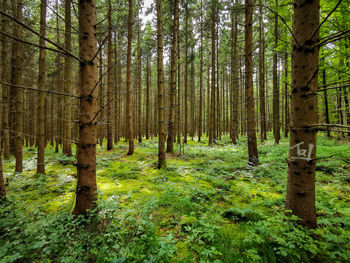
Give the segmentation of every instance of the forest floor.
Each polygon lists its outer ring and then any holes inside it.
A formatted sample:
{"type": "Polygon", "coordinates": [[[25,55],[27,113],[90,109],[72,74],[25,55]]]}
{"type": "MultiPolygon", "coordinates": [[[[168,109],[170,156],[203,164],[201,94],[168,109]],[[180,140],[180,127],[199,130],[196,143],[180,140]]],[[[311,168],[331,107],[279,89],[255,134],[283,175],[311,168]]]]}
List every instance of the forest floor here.
{"type": "Polygon", "coordinates": [[[248,167],[246,138],[241,138],[234,147],[225,136],[212,147],[208,147],[206,141],[199,143],[190,139],[184,150],[185,154],[180,156],[176,153],[167,155],[167,168],[157,170],[157,137],[136,145],[134,156],[127,156],[127,143],[119,142],[112,151],[107,152],[104,147],[98,147],[97,163],[98,207],[89,218],[74,219],[70,214],[73,206],[76,178],[75,158],[56,153],[52,147],[48,147],[46,154],[46,175],[36,175],[36,148],[24,148],[24,170],[22,174],[14,174],[14,159],[4,160],[4,176],[10,180],[7,188],[8,204],[0,206],[0,262],[218,262],[350,262],[350,146],[348,142],[326,138],[320,134],[317,145],[316,204],[319,228],[312,230],[305,229],[296,224],[296,218],[285,215],[284,205],[287,175],[288,140],[284,138],[279,145],[274,145],[272,138],[262,145],[258,145],[260,165],[256,167],[248,167]]]}

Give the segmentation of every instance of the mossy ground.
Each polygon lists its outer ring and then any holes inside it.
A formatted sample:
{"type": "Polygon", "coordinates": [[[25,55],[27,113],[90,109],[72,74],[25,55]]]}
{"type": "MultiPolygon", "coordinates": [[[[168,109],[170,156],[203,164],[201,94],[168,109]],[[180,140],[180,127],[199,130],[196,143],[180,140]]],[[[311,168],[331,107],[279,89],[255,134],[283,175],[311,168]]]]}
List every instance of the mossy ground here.
{"type": "MultiPolygon", "coordinates": [[[[27,248],[17,253],[13,248],[15,235],[6,234],[0,245],[8,244],[0,252],[4,262],[14,262],[19,260],[40,262],[123,262],[243,262],[344,262],[350,259],[350,145],[346,142],[319,136],[317,148],[318,161],[317,166],[316,200],[319,228],[315,230],[302,229],[295,222],[295,218],[284,216],[284,205],[287,175],[288,140],[283,138],[279,145],[274,145],[272,138],[259,147],[260,166],[254,167],[247,166],[247,147],[245,138],[240,139],[237,145],[230,144],[229,138],[225,136],[212,147],[208,147],[206,139],[201,143],[190,139],[185,148],[185,154],[180,156],[176,153],[167,155],[167,168],[157,170],[157,138],[137,144],[134,155],[127,157],[127,142],[118,142],[112,151],[106,151],[105,147],[98,147],[97,164],[97,184],[101,210],[114,210],[115,222],[109,217],[107,224],[115,224],[120,232],[114,241],[121,243],[116,247],[84,244],[83,256],[62,255],[50,256],[40,252],[34,256],[21,255],[36,248],[27,248]],[[144,236],[138,236],[134,226],[142,226],[144,236]],[[135,242],[138,237],[142,242],[135,242]],[[16,259],[14,252],[19,254],[16,259]]],[[[14,159],[4,160],[4,176],[9,179],[7,194],[13,209],[33,222],[38,211],[42,214],[41,219],[62,213],[67,214],[72,210],[76,180],[75,158],[55,153],[53,148],[48,147],[46,151],[46,175],[36,175],[36,149],[24,148],[24,171],[20,174],[13,174],[14,159]]],[[[95,235],[106,235],[108,230],[90,230],[95,235]]],[[[35,249],[52,246],[48,242],[35,249]]],[[[9,230],[0,225],[0,233],[9,230]]],[[[7,222],[5,215],[0,222],[7,222]]],[[[14,220],[21,220],[18,214],[14,220]]]]}

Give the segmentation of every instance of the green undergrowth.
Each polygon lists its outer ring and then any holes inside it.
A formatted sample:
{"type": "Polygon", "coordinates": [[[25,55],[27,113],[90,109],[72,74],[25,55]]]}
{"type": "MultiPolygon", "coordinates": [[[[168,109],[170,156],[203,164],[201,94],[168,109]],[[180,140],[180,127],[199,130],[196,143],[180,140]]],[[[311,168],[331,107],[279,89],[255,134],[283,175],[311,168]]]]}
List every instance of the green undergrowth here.
{"type": "Polygon", "coordinates": [[[105,146],[98,148],[97,163],[98,207],[86,218],[72,218],[71,213],[73,206],[76,177],[75,158],[65,156],[48,147],[46,153],[46,175],[36,174],[36,148],[24,148],[24,171],[20,174],[14,174],[14,159],[4,160],[4,174],[9,183],[7,187],[8,202],[0,206],[0,262],[295,262],[350,262],[350,145],[346,142],[319,136],[317,146],[317,162],[316,203],[319,228],[312,230],[305,229],[296,223],[297,218],[286,216],[284,208],[287,174],[288,140],[284,138],[278,146],[274,144],[272,138],[258,147],[260,163],[257,167],[248,167],[246,138],[240,138],[237,145],[232,145],[226,135],[221,140],[217,140],[212,147],[208,147],[206,139],[201,143],[190,139],[184,147],[185,155],[179,155],[177,149],[175,153],[167,155],[167,168],[157,170],[157,137],[135,145],[135,155],[126,156],[127,142],[119,142],[112,151],[106,151],[105,146]]]}

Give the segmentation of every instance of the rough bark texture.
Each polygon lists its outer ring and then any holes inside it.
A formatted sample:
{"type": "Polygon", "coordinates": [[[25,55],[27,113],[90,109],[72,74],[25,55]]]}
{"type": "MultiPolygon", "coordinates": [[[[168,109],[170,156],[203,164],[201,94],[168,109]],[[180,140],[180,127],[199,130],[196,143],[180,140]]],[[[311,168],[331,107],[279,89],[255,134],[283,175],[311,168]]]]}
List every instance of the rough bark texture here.
{"type": "Polygon", "coordinates": [[[132,47],[133,21],[133,0],[129,0],[129,4],[128,25],[128,34],[127,57],[127,83],[126,106],[126,113],[127,119],[126,117],[127,127],[127,137],[129,141],[129,149],[127,155],[132,155],[134,151],[133,123],[132,96],[132,89],[131,62],[131,51],[132,47]]]}
{"type": "Polygon", "coordinates": [[[185,58],[184,86],[184,133],[183,135],[184,137],[183,143],[187,143],[188,123],[188,103],[187,99],[188,93],[188,15],[188,8],[186,3],[185,8],[185,56],[184,60],[185,58]]]}
{"type": "Polygon", "coordinates": [[[79,143],[77,162],[78,177],[76,191],[76,202],[73,214],[77,215],[86,214],[87,210],[94,207],[97,199],[96,168],[96,154],[97,132],[97,120],[96,118],[98,107],[97,99],[98,95],[98,89],[94,89],[98,78],[97,67],[97,63],[96,59],[92,60],[97,52],[97,41],[95,36],[96,14],[96,5],[95,0],[80,0],[78,5],[79,9],[79,31],[81,36],[80,43],[80,57],[81,61],[80,66],[81,93],[80,104],[79,143]]]}
{"type": "Polygon", "coordinates": [[[137,99],[138,103],[137,110],[138,114],[137,125],[138,136],[138,140],[141,144],[142,140],[142,125],[141,120],[142,122],[141,114],[142,108],[141,104],[142,96],[142,88],[141,90],[142,84],[141,62],[141,39],[140,35],[141,27],[141,22],[139,17],[138,22],[138,28],[137,47],[137,83],[138,97],[137,99]]]}
{"type": "Polygon", "coordinates": [[[167,148],[167,152],[169,153],[173,152],[174,148],[173,145],[175,137],[175,118],[176,96],[176,80],[177,58],[177,46],[178,38],[179,16],[179,0],[174,0],[173,15],[172,41],[171,46],[171,58],[170,81],[170,92],[169,96],[170,102],[169,114],[168,129],[167,148]]]}
{"type": "Polygon", "coordinates": [[[239,92],[239,87],[238,72],[237,68],[238,64],[237,57],[238,50],[237,35],[238,37],[237,30],[238,23],[237,18],[237,12],[231,11],[231,39],[232,43],[231,54],[231,101],[232,99],[231,108],[231,139],[233,144],[237,144],[238,130],[238,126],[239,120],[238,121],[239,92]]]}
{"type": "Polygon", "coordinates": [[[300,0],[294,0],[293,34],[297,40],[293,40],[292,60],[291,71],[291,103],[290,126],[290,144],[288,166],[289,164],[286,201],[286,209],[291,210],[293,214],[300,218],[300,223],[308,227],[316,227],[315,192],[316,145],[316,131],[308,126],[317,122],[317,96],[315,96],[318,86],[318,47],[313,47],[313,44],[318,42],[319,36],[318,32],[313,34],[318,26],[319,22],[319,0],[308,1],[300,0]]]}
{"type": "MultiPolygon", "coordinates": [[[[38,148],[37,155],[37,173],[45,174],[45,163],[44,159],[45,143],[45,91],[44,93],[45,87],[45,80],[46,82],[45,73],[45,68],[46,50],[41,47],[39,55],[39,69],[38,84],[38,88],[44,91],[39,94],[38,107],[38,118],[37,141],[38,148]]],[[[46,0],[41,0],[40,21],[40,35],[42,36],[39,40],[39,46],[45,47],[46,42],[43,38],[46,34],[46,0]]]]}
{"type": "Polygon", "coordinates": [[[253,80],[253,74],[252,50],[253,46],[252,41],[252,25],[253,21],[252,17],[253,11],[253,0],[245,0],[245,97],[247,124],[248,151],[249,159],[249,164],[253,165],[257,165],[259,163],[258,156],[256,134],[256,127],[255,116],[254,103],[253,80]]]}
{"type": "Polygon", "coordinates": [[[113,82],[111,66],[112,68],[112,17],[111,13],[112,11],[111,0],[108,0],[108,27],[107,46],[108,44],[107,51],[107,57],[108,55],[107,62],[107,71],[108,69],[107,78],[107,86],[108,84],[107,91],[107,124],[107,150],[112,150],[113,148],[113,135],[112,114],[112,88],[113,82]]]}
{"type": "MultiPolygon", "coordinates": [[[[63,132],[64,136],[63,141],[63,154],[70,156],[72,155],[71,143],[72,137],[71,130],[72,108],[72,100],[70,96],[65,97],[64,112],[64,119],[63,132]]],[[[71,1],[65,1],[65,39],[64,43],[65,49],[70,53],[72,49],[71,40],[71,1]]],[[[72,94],[72,60],[70,56],[65,56],[64,73],[64,92],[68,94],[72,94]]]]}
{"type": "Polygon", "coordinates": [[[286,138],[288,137],[289,129],[289,123],[290,119],[289,114],[289,104],[288,85],[288,54],[286,51],[284,54],[284,79],[285,77],[284,84],[284,111],[285,115],[284,130],[284,137],[286,138]]]}
{"type": "Polygon", "coordinates": [[[158,168],[162,168],[166,165],[165,156],[165,120],[164,97],[164,83],[163,60],[163,34],[162,7],[161,0],[156,0],[157,10],[157,61],[158,83],[158,132],[159,136],[158,149],[158,168]]]}
{"type": "Polygon", "coordinates": [[[203,109],[203,20],[203,1],[201,0],[201,4],[200,9],[201,7],[200,18],[200,59],[199,84],[200,93],[199,98],[199,107],[198,126],[198,142],[200,142],[201,141],[202,131],[203,115],[202,117],[203,109]]]}

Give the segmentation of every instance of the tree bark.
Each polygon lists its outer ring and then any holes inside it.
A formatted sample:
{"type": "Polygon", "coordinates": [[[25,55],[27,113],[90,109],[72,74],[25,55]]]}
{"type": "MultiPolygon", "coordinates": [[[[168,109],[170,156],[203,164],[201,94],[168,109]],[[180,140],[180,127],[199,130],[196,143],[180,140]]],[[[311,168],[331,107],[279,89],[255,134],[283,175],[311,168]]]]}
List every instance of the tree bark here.
{"type": "MultiPolygon", "coordinates": [[[[108,69],[107,78],[107,86],[108,84],[107,91],[107,150],[112,150],[113,148],[113,135],[112,114],[112,84],[113,86],[112,71],[111,69],[112,65],[112,17],[111,13],[112,11],[111,0],[108,0],[108,22],[107,51],[107,57],[108,55],[107,62],[107,71],[108,69]]],[[[102,106],[101,104],[100,107],[102,106]]]]}
{"type": "Polygon", "coordinates": [[[201,142],[202,131],[203,115],[202,117],[203,109],[203,20],[203,0],[201,0],[201,2],[200,9],[201,7],[200,16],[200,59],[199,84],[200,93],[199,96],[199,107],[198,126],[198,142],[201,142]]]}
{"type": "Polygon", "coordinates": [[[216,0],[212,0],[211,3],[211,64],[212,68],[211,73],[211,103],[210,118],[209,139],[209,146],[211,146],[212,145],[215,132],[215,79],[216,75],[215,73],[216,63],[215,59],[216,51],[216,44],[215,40],[216,34],[216,14],[215,16],[216,10],[216,0]]]}
{"type": "Polygon", "coordinates": [[[76,200],[73,215],[82,215],[86,214],[87,210],[92,208],[96,205],[97,197],[96,170],[96,154],[97,132],[97,121],[96,117],[98,113],[98,105],[97,101],[98,95],[98,89],[94,88],[98,80],[97,63],[95,56],[97,49],[97,41],[95,35],[96,31],[95,27],[96,23],[96,5],[95,0],[80,0],[78,5],[79,9],[79,32],[81,36],[79,53],[81,61],[80,66],[81,94],[80,103],[79,138],[79,144],[77,160],[77,168],[78,176],[76,191],[76,200]]]}
{"type": "Polygon", "coordinates": [[[285,120],[284,137],[286,138],[288,137],[289,129],[289,123],[290,119],[289,114],[289,105],[288,86],[288,54],[286,51],[284,54],[284,75],[285,79],[284,86],[284,101],[285,111],[284,109],[285,116],[285,120]]]}
{"type": "Polygon", "coordinates": [[[258,156],[256,134],[256,128],[254,104],[253,79],[253,70],[252,51],[253,47],[252,40],[252,25],[253,21],[252,17],[253,11],[253,0],[245,0],[245,92],[247,124],[248,151],[250,165],[256,165],[259,163],[258,156]]]}
{"type": "Polygon", "coordinates": [[[291,75],[291,104],[290,127],[290,143],[288,165],[288,174],[286,204],[286,209],[291,210],[293,214],[300,218],[300,223],[311,228],[316,227],[315,190],[316,148],[316,131],[309,126],[317,122],[317,96],[314,96],[318,88],[318,55],[319,49],[317,45],[313,46],[319,39],[319,31],[315,32],[319,24],[319,0],[308,1],[300,0],[294,0],[293,33],[297,40],[293,39],[291,75]]]}
{"type": "MultiPolygon", "coordinates": [[[[44,158],[45,146],[45,128],[46,124],[45,117],[45,91],[46,79],[45,75],[46,71],[45,63],[46,57],[46,50],[41,47],[39,55],[39,66],[38,87],[41,91],[39,95],[38,106],[38,118],[37,141],[38,146],[37,157],[37,173],[45,174],[45,162],[44,158]]],[[[42,38],[46,36],[46,0],[41,0],[40,13],[40,35],[42,36],[39,40],[39,46],[46,47],[46,41],[42,38]]]]}
{"type": "Polygon", "coordinates": [[[179,19],[179,0],[174,0],[173,15],[172,41],[171,46],[171,54],[170,85],[170,91],[169,98],[170,102],[169,113],[168,129],[167,148],[167,152],[170,153],[174,151],[174,147],[173,147],[175,136],[175,118],[176,96],[176,82],[177,56],[177,50],[179,19]]]}
{"type": "Polygon", "coordinates": [[[165,158],[165,123],[164,100],[164,83],[163,60],[163,30],[162,11],[162,7],[161,0],[156,0],[157,16],[157,61],[158,83],[158,133],[159,137],[158,148],[158,169],[165,167],[166,163],[165,158]]]}
{"type": "Polygon", "coordinates": [[[127,83],[126,106],[126,114],[127,120],[126,118],[127,126],[127,135],[129,142],[129,149],[127,155],[132,155],[134,151],[133,123],[132,96],[132,91],[131,60],[132,39],[133,29],[133,0],[129,0],[129,4],[128,25],[128,34],[127,57],[127,83]]]}
{"type": "Polygon", "coordinates": [[[184,86],[185,86],[184,93],[184,139],[183,141],[186,145],[187,143],[188,123],[188,103],[187,99],[188,93],[188,15],[188,7],[186,2],[185,7],[185,56],[184,60],[185,58],[184,86]]]}
{"type": "Polygon", "coordinates": [[[142,141],[142,126],[141,122],[142,120],[141,115],[142,103],[141,105],[142,95],[142,91],[141,87],[142,81],[141,62],[141,38],[140,36],[141,26],[140,17],[138,20],[138,28],[137,47],[137,83],[138,97],[137,102],[138,100],[137,112],[138,110],[137,128],[138,132],[138,140],[140,144],[142,141]]]}
{"type": "MultiPolygon", "coordinates": [[[[275,144],[279,144],[280,138],[280,121],[279,94],[280,96],[279,92],[278,73],[277,66],[278,60],[277,62],[278,56],[277,52],[278,38],[278,16],[276,11],[274,18],[274,45],[273,66],[273,135],[274,133],[275,144]]],[[[276,1],[276,8],[278,5],[278,0],[274,0],[276,1]]]]}
{"type": "MultiPolygon", "coordinates": [[[[63,132],[64,136],[63,141],[63,154],[70,156],[72,155],[71,143],[72,137],[71,131],[72,109],[72,102],[71,97],[66,96],[65,100],[64,109],[64,123],[63,132]]],[[[70,53],[72,49],[71,40],[71,0],[65,0],[65,39],[64,43],[65,49],[70,53]]],[[[64,73],[64,92],[68,94],[72,94],[72,60],[70,56],[65,56],[64,73]]]]}

